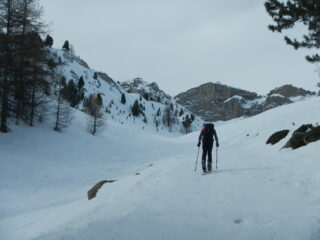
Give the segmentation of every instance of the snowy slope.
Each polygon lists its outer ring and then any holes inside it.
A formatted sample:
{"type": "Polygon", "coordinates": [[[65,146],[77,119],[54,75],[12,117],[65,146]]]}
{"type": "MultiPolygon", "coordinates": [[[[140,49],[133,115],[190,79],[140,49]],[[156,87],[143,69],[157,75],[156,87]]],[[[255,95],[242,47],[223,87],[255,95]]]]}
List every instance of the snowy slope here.
{"type": "Polygon", "coordinates": [[[1,198],[0,213],[0,238],[8,240],[51,240],[62,239],[66,240],[111,239],[235,239],[239,240],[262,239],[320,239],[320,177],[319,173],[320,165],[319,156],[320,142],[316,142],[298,150],[280,149],[288,138],[273,146],[265,145],[267,138],[276,131],[286,129],[295,130],[301,123],[318,123],[320,98],[313,98],[274,109],[251,118],[233,120],[216,124],[221,147],[219,149],[219,170],[203,177],[199,171],[193,172],[197,151],[196,147],[198,132],[175,138],[156,135],[150,132],[127,127],[110,121],[108,131],[97,137],[93,137],[84,131],[85,123],[83,114],[78,111],[77,122],[62,135],[40,126],[35,134],[34,129],[19,128],[9,135],[0,135],[1,168],[0,173],[0,194],[1,198]],[[117,182],[104,185],[94,200],[86,201],[86,191],[97,182],[104,179],[115,179],[117,182]]]}
{"type": "MultiPolygon", "coordinates": [[[[191,112],[187,110],[173,99],[158,88],[158,87],[155,83],[149,84],[143,81],[145,85],[139,87],[145,87],[142,92],[127,92],[128,89],[122,87],[120,83],[114,81],[106,74],[90,68],[87,63],[78,57],[67,51],[52,48],[50,49],[52,56],[59,60],[59,57],[64,64],[57,71],[66,78],[67,82],[71,80],[77,85],[80,78],[82,76],[84,81],[85,97],[87,97],[91,94],[101,94],[105,114],[105,118],[111,121],[139,129],[147,129],[151,131],[160,133],[164,135],[180,135],[185,133],[182,123],[183,119],[187,116],[191,116],[191,112]],[[176,123],[169,128],[163,125],[162,118],[166,108],[171,103],[173,107],[172,113],[179,113],[182,108],[185,114],[176,117],[176,123]],[[131,108],[136,100],[144,107],[144,116],[133,117],[131,113],[131,108]],[[146,92],[150,93],[152,91],[153,95],[158,97],[160,101],[153,101],[156,99],[145,100],[142,93],[146,92]],[[120,103],[122,94],[125,94],[126,98],[126,103],[124,104],[120,103]],[[157,116],[157,111],[160,111],[161,115],[157,116]],[[98,76],[95,78],[95,72],[98,76]]],[[[192,123],[189,131],[195,130],[204,123],[197,115],[192,123]]],[[[81,111],[83,108],[81,103],[78,107],[81,111]]]]}

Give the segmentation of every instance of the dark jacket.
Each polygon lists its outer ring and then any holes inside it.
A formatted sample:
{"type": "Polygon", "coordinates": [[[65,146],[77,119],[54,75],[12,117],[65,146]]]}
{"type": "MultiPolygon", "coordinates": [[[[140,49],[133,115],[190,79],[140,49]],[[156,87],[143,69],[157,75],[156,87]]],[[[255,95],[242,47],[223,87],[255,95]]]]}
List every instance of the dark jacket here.
{"type": "Polygon", "coordinates": [[[213,128],[211,133],[209,134],[205,134],[206,128],[204,127],[201,131],[199,138],[199,145],[202,139],[202,142],[203,146],[208,146],[212,145],[214,141],[213,137],[213,135],[216,141],[216,145],[219,146],[219,144],[217,134],[214,128],[213,128]]]}

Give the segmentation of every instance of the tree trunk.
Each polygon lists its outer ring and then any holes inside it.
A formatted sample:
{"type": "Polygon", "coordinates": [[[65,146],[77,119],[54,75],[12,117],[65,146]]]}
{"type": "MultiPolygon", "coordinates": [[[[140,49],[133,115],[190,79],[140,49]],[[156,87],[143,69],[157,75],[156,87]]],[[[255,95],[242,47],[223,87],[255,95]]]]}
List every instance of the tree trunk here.
{"type": "Polygon", "coordinates": [[[35,103],[35,86],[33,86],[32,91],[32,98],[31,107],[30,122],[30,126],[33,126],[34,115],[35,103]]]}
{"type": "Polygon", "coordinates": [[[8,113],[8,91],[6,87],[3,87],[2,96],[2,105],[1,118],[1,122],[0,131],[4,133],[7,133],[8,131],[7,123],[8,113]]]}
{"type": "Polygon", "coordinates": [[[96,133],[97,121],[97,117],[95,113],[94,118],[94,122],[93,131],[93,135],[97,134],[96,133]]]}
{"type": "Polygon", "coordinates": [[[56,122],[54,130],[57,131],[59,131],[60,130],[58,125],[59,125],[60,112],[61,96],[61,83],[59,83],[59,89],[58,98],[57,113],[56,118],[56,122]]]}
{"type": "Polygon", "coordinates": [[[12,12],[11,8],[12,6],[11,0],[8,0],[7,7],[7,14],[8,12],[6,28],[5,47],[5,52],[4,57],[5,55],[4,70],[4,76],[2,90],[2,103],[1,116],[1,120],[0,131],[4,133],[8,132],[8,128],[7,124],[9,108],[8,96],[9,86],[8,82],[9,80],[9,71],[11,60],[9,43],[9,39],[11,34],[11,27],[12,22],[11,17],[12,12]]]}

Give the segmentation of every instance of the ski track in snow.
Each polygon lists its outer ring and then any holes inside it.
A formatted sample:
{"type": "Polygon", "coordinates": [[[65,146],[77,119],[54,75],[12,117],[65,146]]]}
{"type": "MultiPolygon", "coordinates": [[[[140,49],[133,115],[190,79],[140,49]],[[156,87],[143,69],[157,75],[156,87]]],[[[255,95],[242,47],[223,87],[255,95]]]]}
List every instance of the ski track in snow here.
{"type": "MultiPolygon", "coordinates": [[[[11,134],[4,136],[0,135],[1,168],[1,179],[0,194],[2,203],[0,207],[0,239],[11,240],[100,240],[104,239],[113,240],[128,239],[132,240],[163,239],[229,239],[246,240],[256,239],[295,240],[320,238],[320,180],[319,141],[297,150],[280,149],[288,139],[294,129],[305,123],[316,123],[319,118],[318,107],[320,103],[320,98],[313,98],[305,101],[277,108],[248,119],[237,119],[215,124],[220,142],[218,170],[204,176],[201,175],[201,153],[199,154],[198,171],[194,173],[194,166],[197,153],[198,132],[177,138],[170,138],[123,127],[110,122],[103,135],[93,137],[83,131],[84,123],[72,127],[61,135],[43,127],[33,129],[25,128],[18,128],[11,134]],[[292,131],[287,138],[273,146],[265,145],[267,139],[273,132],[288,128],[292,131]],[[99,181],[115,179],[120,181],[105,184],[98,193],[96,198],[90,201],[86,200],[86,191],[99,181]]],[[[215,147],[213,153],[213,166],[215,166],[215,147]]],[[[79,113],[79,118],[84,117],[79,113]]]]}

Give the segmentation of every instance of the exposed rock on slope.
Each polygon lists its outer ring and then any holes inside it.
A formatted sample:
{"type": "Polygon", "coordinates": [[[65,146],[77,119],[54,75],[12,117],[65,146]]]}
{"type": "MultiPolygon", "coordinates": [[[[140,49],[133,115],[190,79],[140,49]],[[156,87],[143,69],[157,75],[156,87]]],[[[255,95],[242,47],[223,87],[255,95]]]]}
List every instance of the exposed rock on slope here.
{"type": "Polygon", "coordinates": [[[159,89],[159,86],[154,82],[150,83],[146,82],[141,78],[135,78],[135,79],[123,82],[121,85],[128,93],[136,93],[142,95],[146,100],[155,101],[160,103],[167,104],[171,102],[172,100],[171,96],[170,96],[163,91],[159,89]]]}
{"type": "Polygon", "coordinates": [[[197,115],[201,116],[206,121],[211,121],[228,120],[243,116],[252,116],[275,107],[294,102],[304,97],[314,95],[315,93],[299,88],[297,88],[291,85],[286,85],[275,89],[265,96],[260,96],[256,93],[239,89],[218,83],[207,83],[175,96],[176,101],[184,106],[189,110],[197,115]]]}
{"type": "Polygon", "coordinates": [[[87,192],[88,200],[90,200],[96,197],[97,194],[100,188],[106,183],[112,183],[118,180],[104,180],[102,181],[101,181],[96,184],[87,192]]]}
{"type": "Polygon", "coordinates": [[[177,102],[183,105],[189,110],[194,113],[200,116],[207,121],[226,120],[234,118],[240,116],[244,114],[244,108],[241,107],[241,105],[248,101],[251,101],[257,98],[257,94],[255,93],[242,90],[230,87],[225,85],[213,83],[207,83],[197,87],[189,90],[176,96],[175,98],[177,102]]]}
{"type": "Polygon", "coordinates": [[[310,95],[314,95],[315,93],[305,90],[301,88],[294,87],[293,85],[285,85],[281,87],[280,87],[270,91],[271,92],[267,95],[269,96],[273,94],[278,94],[283,96],[287,98],[298,97],[310,95]]]}
{"type": "Polygon", "coordinates": [[[288,135],[289,131],[290,130],[281,130],[283,131],[279,131],[271,135],[267,141],[266,144],[270,144],[273,145],[277,143],[288,135]]]}
{"type": "Polygon", "coordinates": [[[311,124],[306,124],[308,125],[303,125],[293,132],[292,136],[291,137],[287,143],[285,144],[283,148],[289,148],[296,149],[305,146],[310,143],[313,142],[320,140],[320,126],[315,127],[311,124]]]}

